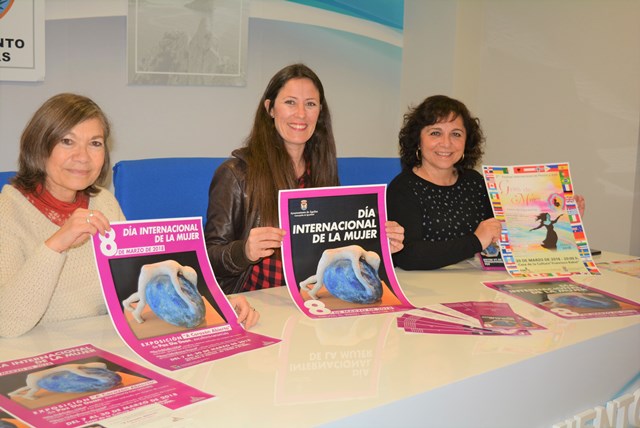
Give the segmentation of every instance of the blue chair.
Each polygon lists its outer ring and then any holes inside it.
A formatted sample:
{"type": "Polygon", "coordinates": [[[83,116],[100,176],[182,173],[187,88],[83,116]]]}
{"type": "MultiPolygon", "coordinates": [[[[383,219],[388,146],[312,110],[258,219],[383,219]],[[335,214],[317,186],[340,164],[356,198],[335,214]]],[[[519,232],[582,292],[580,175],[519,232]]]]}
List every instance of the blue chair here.
{"type": "Polygon", "coordinates": [[[401,172],[401,164],[399,158],[349,157],[351,158],[338,158],[338,172],[341,185],[389,184],[395,176],[401,172]]]}
{"type": "Polygon", "coordinates": [[[115,194],[127,219],[136,220],[201,216],[205,223],[208,200],[208,189],[215,170],[226,158],[203,158],[162,158],[118,161],[113,168],[113,179],[115,194]]]}
{"type": "MultiPolygon", "coordinates": [[[[206,158],[163,158],[119,161],[115,164],[113,178],[115,194],[127,219],[132,220],[201,216],[205,223],[209,186],[215,170],[226,158],[206,158]]],[[[359,158],[338,158],[338,173],[342,185],[388,184],[400,171],[400,162],[398,158],[359,158]]]]}
{"type": "Polygon", "coordinates": [[[0,191],[1,191],[3,186],[9,182],[10,178],[12,178],[17,173],[14,171],[8,171],[4,172],[0,172],[0,191]]]}

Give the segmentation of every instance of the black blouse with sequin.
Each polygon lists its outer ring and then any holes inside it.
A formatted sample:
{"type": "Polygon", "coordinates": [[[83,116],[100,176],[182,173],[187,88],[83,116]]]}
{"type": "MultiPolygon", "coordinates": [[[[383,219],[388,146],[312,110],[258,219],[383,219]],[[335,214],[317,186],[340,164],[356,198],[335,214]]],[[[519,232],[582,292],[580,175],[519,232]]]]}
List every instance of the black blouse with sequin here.
{"type": "Polygon", "coordinates": [[[471,257],[482,249],[480,242],[474,233],[480,222],[493,216],[484,181],[480,173],[474,170],[464,170],[452,186],[439,186],[417,176],[411,171],[402,171],[389,185],[387,191],[388,220],[394,220],[404,227],[405,231],[404,249],[393,255],[394,265],[407,270],[418,270],[435,269],[455,263],[471,257]]]}

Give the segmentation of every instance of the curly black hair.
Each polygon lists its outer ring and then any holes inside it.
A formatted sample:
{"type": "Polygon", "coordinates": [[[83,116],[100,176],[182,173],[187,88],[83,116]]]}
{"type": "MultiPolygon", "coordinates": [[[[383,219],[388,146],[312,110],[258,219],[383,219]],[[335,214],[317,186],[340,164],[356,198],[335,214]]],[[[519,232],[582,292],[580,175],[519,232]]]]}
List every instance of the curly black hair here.
{"type": "Polygon", "coordinates": [[[403,125],[399,133],[399,149],[401,162],[403,170],[410,170],[414,167],[421,165],[422,159],[415,154],[420,147],[421,140],[420,135],[423,128],[447,120],[454,119],[461,115],[467,136],[465,143],[464,157],[453,166],[460,172],[465,169],[474,169],[482,157],[485,138],[478,118],[473,117],[465,105],[459,101],[443,95],[435,95],[427,98],[419,105],[411,108],[404,116],[403,125]]]}

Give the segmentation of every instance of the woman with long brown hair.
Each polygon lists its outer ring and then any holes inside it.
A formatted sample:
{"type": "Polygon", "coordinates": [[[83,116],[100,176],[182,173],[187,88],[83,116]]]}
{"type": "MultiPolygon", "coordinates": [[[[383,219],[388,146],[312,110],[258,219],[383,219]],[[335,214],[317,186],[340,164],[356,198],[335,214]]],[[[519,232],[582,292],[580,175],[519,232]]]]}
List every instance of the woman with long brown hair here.
{"type": "MultiPolygon", "coordinates": [[[[226,294],[285,285],[279,249],[285,232],[278,228],[278,190],[339,185],[335,143],[331,123],[331,118],[322,83],[316,74],[304,64],[292,64],[278,71],[271,79],[258,105],[252,129],[243,148],[232,151],[232,157],[218,168],[211,183],[205,235],[208,253],[217,279],[226,294]]],[[[392,251],[402,249],[403,231],[397,223],[386,224],[392,251]]]]}

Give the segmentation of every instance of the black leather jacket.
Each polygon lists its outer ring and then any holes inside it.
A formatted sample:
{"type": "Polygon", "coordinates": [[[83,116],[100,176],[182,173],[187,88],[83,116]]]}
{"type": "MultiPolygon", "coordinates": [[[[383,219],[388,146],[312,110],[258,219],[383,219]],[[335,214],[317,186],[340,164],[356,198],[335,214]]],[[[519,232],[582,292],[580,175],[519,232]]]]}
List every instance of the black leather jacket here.
{"type": "Polygon", "coordinates": [[[251,229],[259,226],[259,214],[255,212],[248,212],[249,205],[246,192],[246,164],[243,149],[239,149],[232,152],[233,157],[227,160],[216,169],[209,190],[209,200],[205,230],[205,239],[209,258],[217,281],[226,295],[240,292],[252,267],[252,263],[247,258],[244,250],[246,240],[251,229]]]}

